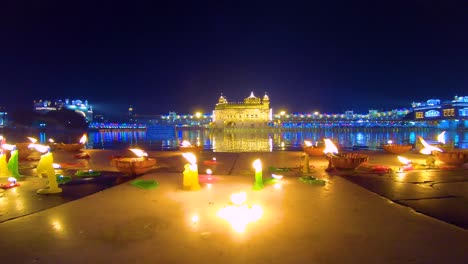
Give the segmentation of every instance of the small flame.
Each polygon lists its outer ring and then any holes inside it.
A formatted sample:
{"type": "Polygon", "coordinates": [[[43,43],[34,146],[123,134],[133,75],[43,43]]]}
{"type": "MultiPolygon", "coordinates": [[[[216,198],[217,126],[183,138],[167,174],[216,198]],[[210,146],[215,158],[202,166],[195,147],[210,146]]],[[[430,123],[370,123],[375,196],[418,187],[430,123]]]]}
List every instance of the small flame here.
{"type": "Polygon", "coordinates": [[[438,142],[442,143],[443,144],[447,143],[446,142],[445,139],[445,135],[446,131],[444,131],[440,133],[437,138],[438,142]]]}
{"type": "Polygon", "coordinates": [[[134,153],[139,157],[148,156],[148,154],[144,151],[140,149],[128,149],[130,150],[134,153]]]}
{"type": "Polygon", "coordinates": [[[9,177],[8,180],[9,183],[10,181],[10,184],[14,184],[12,185],[16,184],[16,180],[17,182],[16,178],[12,177],[9,177]]]}
{"type": "Polygon", "coordinates": [[[53,163],[52,165],[54,169],[61,169],[61,165],[57,163],[53,163]]]}
{"type": "Polygon", "coordinates": [[[338,149],[337,148],[334,144],[330,139],[324,139],[325,145],[326,146],[323,152],[326,154],[329,153],[338,153],[338,149]]]}
{"type": "Polygon", "coordinates": [[[27,137],[33,144],[37,142],[37,139],[32,137],[27,137]]]}
{"type": "Polygon", "coordinates": [[[206,173],[209,175],[213,174],[212,173],[212,170],[210,169],[206,169],[206,173]]]}
{"type": "Polygon", "coordinates": [[[9,150],[11,151],[17,148],[16,147],[15,145],[7,144],[3,144],[2,143],[1,148],[5,150],[9,150]]]}
{"type": "Polygon", "coordinates": [[[54,139],[50,138],[48,141],[51,143],[54,143],[55,142],[54,139]]]}
{"type": "Polygon", "coordinates": [[[84,134],[81,138],[79,142],[81,144],[85,144],[87,140],[87,136],[84,134]]]}
{"type": "Polygon", "coordinates": [[[181,146],[186,147],[191,147],[192,145],[189,141],[185,140],[181,143],[181,146]]]}
{"type": "Polygon", "coordinates": [[[193,221],[191,222],[195,224],[199,222],[199,216],[197,215],[193,215],[191,219],[193,221]]]}
{"type": "Polygon", "coordinates": [[[262,164],[260,160],[261,159],[256,159],[253,163],[253,167],[255,168],[256,172],[258,172],[262,171],[262,164]]]}
{"type": "Polygon", "coordinates": [[[420,141],[424,147],[424,148],[420,150],[420,153],[427,155],[431,154],[433,152],[431,151],[435,151],[444,152],[441,149],[436,147],[432,146],[425,141],[421,136],[418,136],[418,137],[420,141]]]}
{"type": "Polygon", "coordinates": [[[231,202],[235,205],[242,205],[246,200],[246,193],[244,192],[240,192],[242,193],[235,193],[231,195],[231,202]]]}
{"type": "Polygon", "coordinates": [[[307,147],[311,147],[312,145],[311,141],[305,140],[304,142],[307,147]]]}
{"type": "Polygon", "coordinates": [[[404,157],[400,156],[397,157],[400,162],[406,165],[408,165],[408,164],[412,163],[412,161],[404,157]]]}
{"type": "Polygon", "coordinates": [[[388,145],[390,145],[394,142],[392,140],[388,140],[387,144],[388,142],[388,145]]]}
{"type": "Polygon", "coordinates": [[[283,175],[280,175],[272,174],[272,177],[275,179],[282,179],[283,177],[283,175]]]}
{"type": "Polygon", "coordinates": [[[42,153],[44,153],[50,151],[50,147],[48,146],[37,144],[31,144],[30,143],[29,148],[34,148],[38,151],[42,153]]]}
{"type": "Polygon", "coordinates": [[[183,157],[192,165],[196,164],[197,160],[195,155],[192,153],[188,152],[186,153],[182,153],[183,157]]]}

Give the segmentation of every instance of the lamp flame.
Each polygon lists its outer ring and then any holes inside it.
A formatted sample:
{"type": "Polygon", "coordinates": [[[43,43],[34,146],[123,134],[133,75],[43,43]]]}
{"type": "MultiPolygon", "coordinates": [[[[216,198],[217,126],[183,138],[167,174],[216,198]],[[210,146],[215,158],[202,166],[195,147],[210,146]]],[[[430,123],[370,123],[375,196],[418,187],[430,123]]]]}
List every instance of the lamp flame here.
{"type": "Polygon", "coordinates": [[[182,153],[183,157],[192,165],[196,164],[197,160],[196,156],[192,153],[188,152],[186,153],[182,153]]]}
{"type": "Polygon", "coordinates": [[[311,141],[305,140],[304,142],[307,147],[311,147],[312,145],[311,141]]]}
{"type": "Polygon", "coordinates": [[[401,156],[399,156],[397,157],[399,161],[405,165],[411,164],[412,162],[412,161],[408,159],[401,156]]]}
{"type": "Polygon", "coordinates": [[[15,185],[17,181],[16,178],[12,177],[10,177],[9,176],[8,181],[10,184],[15,185]]]}
{"type": "Polygon", "coordinates": [[[144,156],[148,156],[148,154],[144,151],[140,149],[128,149],[130,150],[140,158],[144,156]]]}
{"type": "Polygon", "coordinates": [[[433,152],[431,151],[435,151],[444,152],[441,149],[436,147],[432,146],[425,141],[421,136],[418,136],[418,137],[420,141],[424,147],[424,148],[420,150],[420,153],[427,155],[431,154],[433,152]]]}
{"type": "Polygon", "coordinates": [[[274,179],[278,179],[278,180],[283,178],[283,175],[272,174],[272,176],[274,179]]]}
{"type": "Polygon", "coordinates": [[[11,144],[3,144],[2,143],[1,148],[5,150],[9,150],[11,151],[16,149],[16,146],[11,144]]]}
{"type": "Polygon", "coordinates": [[[84,134],[81,138],[79,142],[81,144],[85,144],[87,140],[87,136],[84,134]]]}
{"type": "Polygon", "coordinates": [[[53,163],[52,165],[54,169],[61,169],[61,165],[57,163],[53,163]]]}
{"type": "Polygon", "coordinates": [[[34,148],[38,151],[42,153],[44,153],[50,151],[50,147],[48,146],[38,144],[34,144],[34,143],[27,146],[30,148],[34,148]]]}
{"type": "Polygon", "coordinates": [[[260,160],[261,159],[256,159],[253,163],[253,167],[254,167],[256,172],[258,172],[262,171],[262,164],[260,160]]]}
{"type": "Polygon", "coordinates": [[[54,139],[50,138],[49,139],[48,141],[51,143],[54,143],[55,142],[54,139]]]}
{"type": "Polygon", "coordinates": [[[390,145],[394,142],[392,140],[388,140],[387,143],[389,145],[390,145]]]}
{"type": "Polygon", "coordinates": [[[32,137],[27,137],[33,144],[37,142],[37,139],[32,137]]]}
{"type": "Polygon", "coordinates": [[[324,139],[325,145],[326,146],[323,152],[326,154],[329,153],[338,153],[338,149],[337,148],[334,144],[330,139],[324,139]]]}
{"type": "Polygon", "coordinates": [[[189,141],[185,140],[183,140],[183,142],[181,144],[182,147],[191,147],[192,145],[189,141]]]}
{"type": "Polygon", "coordinates": [[[212,170],[210,169],[206,169],[206,173],[209,175],[213,174],[212,173],[212,170]]]}
{"type": "Polygon", "coordinates": [[[445,135],[446,131],[444,131],[440,133],[437,138],[438,142],[442,143],[443,144],[447,143],[446,142],[445,139],[445,135]]]}

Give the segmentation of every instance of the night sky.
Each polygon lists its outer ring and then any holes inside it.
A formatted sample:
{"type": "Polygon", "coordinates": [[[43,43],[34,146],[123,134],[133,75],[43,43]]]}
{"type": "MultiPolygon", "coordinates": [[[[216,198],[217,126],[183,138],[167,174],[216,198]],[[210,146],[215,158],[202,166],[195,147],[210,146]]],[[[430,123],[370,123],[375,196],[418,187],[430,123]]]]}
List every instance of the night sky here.
{"type": "Polygon", "coordinates": [[[0,11],[0,103],[10,111],[15,107],[32,107],[33,99],[86,99],[100,112],[125,112],[131,104],[139,114],[165,114],[171,111],[190,113],[199,110],[208,112],[212,110],[222,92],[229,101],[241,101],[253,91],[257,96],[269,95],[275,112],[285,109],[291,112],[305,112],[316,111],[337,113],[352,110],[359,113],[372,109],[388,110],[410,106],[411,102],[437,98],[445,100],[468,95],[468,1],[441,1],[419,0],[389,1],[301,1],[244,1],[160,1],[95,1],[87,3],[83,1],[3,1],[0,11]]]}

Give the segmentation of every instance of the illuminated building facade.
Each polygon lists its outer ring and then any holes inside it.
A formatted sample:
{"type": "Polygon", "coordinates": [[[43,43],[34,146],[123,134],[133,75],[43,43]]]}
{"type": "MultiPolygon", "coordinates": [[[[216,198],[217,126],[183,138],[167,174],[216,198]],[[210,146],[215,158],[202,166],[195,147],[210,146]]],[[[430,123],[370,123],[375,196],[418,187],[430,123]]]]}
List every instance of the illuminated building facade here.
{"type": "Polygon", "coordinates": [[[51,111],[55,111],[59,110],[63,108],[67,109],[72,110],[84,116],[87,122],[93,122],[93,110],[91,105],[89,105],[87,100],[83,101],[79,100],[73,100],[65,99],[64,101],[60,100],[57,100],[53,102],[49,100],[42,100],[34,101],[34,111],[39,113],[44,114],[51,111]]]}
{"type": "Polygon", "coordinates": [[[441,128],[458,127],[468,127],[468,96],[455,96],[453,100],[441,102],[439,99],[431,99],[421,103],[413,102],[412,106],[414,113],[414,121],[433,121],[438,123],[441,128]]]}
{"type": "Polygon", "coordinates": [[[7,113],[4,107],[0,107],[0,128],[6,127],[7,125],[7,113]]]}
{"type": "Polygon", "coordinates": [[[220,97],[213,113],[213,127],[218,128],[259,128],[268,126],[268,124],[272,119],[272,110],[270,107],[270,98],[265,94],[262,99],[254,96],[253,91],[250,96],[244,99],[244,102],[229,102],[222,94],[220,97]]]}

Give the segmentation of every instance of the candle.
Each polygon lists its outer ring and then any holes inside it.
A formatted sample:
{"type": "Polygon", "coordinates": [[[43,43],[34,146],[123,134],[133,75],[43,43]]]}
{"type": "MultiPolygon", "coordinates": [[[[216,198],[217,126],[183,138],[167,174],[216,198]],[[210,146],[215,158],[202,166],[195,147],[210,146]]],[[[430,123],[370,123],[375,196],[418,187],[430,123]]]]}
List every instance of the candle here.
{"type": "Polygon", "coordinates": [[[196,158],[194,154],[192,153],[183,153],[182,155],[190,162],[187,164],[185,164],[183,174],[183,188],[186,190],[199,190],[200,188],[198,177],[198,167],[196,163],[196,158]]]}
{"type": "Polygon", "coordinates": [[[21,175],[19,175],[18,162],[18,149],[17,151],[16,149],[11,151],[11,155],[9,160],[8,163],[8,169],[12,176],[16,178],[17,178],[21,175]]]}
{"type": "Polygon", "coordinates": [[[264,188],[262,174],[262,165],[260,159],[256,159],[253,164],[253,166],[255,169],[255,181],[253,189],[256,190],[260,190],[264,188]]]}
{"type": "Polygon", "coordinates": [[[9,173],[6,158],[6,154],[2,153],[0,155],[0,177],[4,177],[9,176],[9,173]]]}
{"type": "Polygon", "coordinates": [[[62,189],[58,187],[57,178],[55,174],[55,170],[53,166],[53,157],[52,153],[48,152],[48,153],[41,155],[41,156],[40,160],[36,169],[37,171],[38,176],[42,177],[45,173],[48,179],[48,187],[46,188],[37,190],[38,195],[39,194],[47,194],[58,193],[62,192],[62,189]]]}

